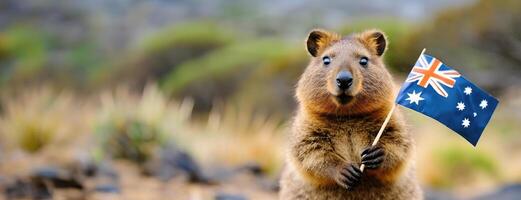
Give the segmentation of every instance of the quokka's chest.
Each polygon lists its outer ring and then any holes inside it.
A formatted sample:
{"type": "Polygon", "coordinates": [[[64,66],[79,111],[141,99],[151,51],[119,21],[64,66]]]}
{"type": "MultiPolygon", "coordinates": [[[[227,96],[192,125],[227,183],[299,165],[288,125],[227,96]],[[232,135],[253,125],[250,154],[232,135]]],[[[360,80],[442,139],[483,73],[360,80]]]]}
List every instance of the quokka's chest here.
{"type": "Polygon", "coordinates": [[[373,133],[371,130],[355,129],[337,129],[336,132],[331,132],[329,145],[331,145],[339,155],[345,158],[350,160],[359,161],[361,152],[365,148],[372,144],[372,138],[374,139],[373,133]]]}

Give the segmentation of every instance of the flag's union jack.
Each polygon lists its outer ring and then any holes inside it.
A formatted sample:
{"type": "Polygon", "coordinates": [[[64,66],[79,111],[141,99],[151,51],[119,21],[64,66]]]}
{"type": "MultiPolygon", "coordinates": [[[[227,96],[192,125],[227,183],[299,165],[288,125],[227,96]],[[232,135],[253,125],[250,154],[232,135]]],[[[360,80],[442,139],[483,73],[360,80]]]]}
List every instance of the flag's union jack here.
{"type": "Polygon", "coordinates": [[[433,57],[431,58],[430,62],[427,62],[426,56],[422,54],[420,58],[416,64],[413,68],[410,74],[406,80],[406,82],[413,82],[418,81],[418,85],[426,88],[430,85],[438,94],[444,97],[448,97],[448,94],[445,90],[442,85],[452,88],[456,82],[455,78],[462,76],[456,71],[451,69],[443,70],[440,69],[443,63],[437,59],[433,57]]]}

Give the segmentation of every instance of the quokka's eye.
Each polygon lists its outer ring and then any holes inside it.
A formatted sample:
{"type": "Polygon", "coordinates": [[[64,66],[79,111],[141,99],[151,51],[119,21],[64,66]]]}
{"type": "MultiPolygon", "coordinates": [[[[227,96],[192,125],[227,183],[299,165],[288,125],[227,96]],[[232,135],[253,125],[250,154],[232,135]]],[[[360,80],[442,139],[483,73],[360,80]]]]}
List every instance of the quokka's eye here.
{"type": "Polygon", "coordinates": [[[364,56],[360,58],[359,63],[361,65],[364,67],[367,67],[369,61],[367,57],[364,56]]]}
{"type": "Polygon", "coordinates": [[[323,60],[323,64],[325,65],[329,65],[331,62],[331,58],[329,56],[325,56],[321,59],[323,60]]]}

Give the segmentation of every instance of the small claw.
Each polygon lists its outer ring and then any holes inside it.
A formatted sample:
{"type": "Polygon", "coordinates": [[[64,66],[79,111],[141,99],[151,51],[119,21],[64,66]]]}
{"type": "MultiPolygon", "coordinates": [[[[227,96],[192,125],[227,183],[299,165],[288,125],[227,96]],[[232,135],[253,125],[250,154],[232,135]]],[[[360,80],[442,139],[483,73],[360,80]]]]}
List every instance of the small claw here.
{"type": "Polygon", "coordinates": [[[349,180],[346,180],[343,182],[346,186],[351,187],[352,186],[354,182],[353,182],[349,180]]]}
{"type": "Polygon", "coordinates": [[[386,154],[385,153],[383,149],[379,147],[374,147],[376,148],[371,149],[371,151],[367,151],[366,153],[362,153],[362,161],[365,161],[377,158],[382,156],[386,154]]]}
{"type": "Polygon", "coordinates": [[[347,180],[348,180],[352,183],[353,183],[357,182],[359,178],[352,174],[345,175],[346,179],[347,180]]]}
{"type": "Polygon", "coordinates": [[[350,190],[356,186],[361,180],[362,172],[354,165],[348,165],[340,171],[340,176],[338,180],[338,181],[340,185],[348,190],[350,190]]]}
{"type": "Polygon", "coordinates": [[[346,188],[346,189],[350,187],[347,185],[345,180],[340,180],[338,183],[340,186],[346,188]]]}
{"type": "Polygon", "coordinates": [[[382,147],[378,146],[367,146],[369,147],[364,148],[361,154],[361,155],[368,154],[371,152],[372,152],[382,147]]]}
{"type": "Polygon", "coordinates": [[[348,170],[352,173],[350,174],[356,175],[357,178],[359,178],[363,175],[362,174],[361,170],[357,167],[353,165],[351,165],[348,170]]]}
{"type": "Polygon", "coordinates": [[[375,169],[379,167],[379,165],[365,165],[367,169],[375,169]]]}
{"type": "Polygon", "coordinates": [[[366,154],[368,154],[372,147],[373,146],[368,146],[370,147],[366,147],[362,152],[361,155],[364,156],[366,154]]]}
{"type": "Polygon", "coordinates": [[[375,147],[377,146],[369,148],[366,151],[362,152],[362,157],[372,157],[377,155],[382,154],[384,153],[383,149],[380,147],[375,147]]]}
{"type": "Polygon", "coordinates": [[[371,160],[366,160],[362,161],[362,165],[363,164],[367,166],[368,165],[372,165],[381,164],[383,162],[384,158],[383,157],[379,157],[371,160]]]}

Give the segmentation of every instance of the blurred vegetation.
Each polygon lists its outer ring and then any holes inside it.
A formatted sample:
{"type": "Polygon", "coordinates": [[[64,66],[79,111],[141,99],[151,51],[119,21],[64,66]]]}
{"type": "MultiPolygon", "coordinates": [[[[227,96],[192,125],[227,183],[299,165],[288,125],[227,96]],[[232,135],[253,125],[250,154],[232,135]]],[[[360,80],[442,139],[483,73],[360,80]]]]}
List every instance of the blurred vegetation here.
{"type": "MultiPolygon", "coordinates": [[[[199,59],[186,62],[178,66],[178,68],[168,75],[162,85],[165,91],[182,96],[192,96],[201,107],[208,109],[216,98],[225,98],[241,92],[245,82],[249,82],[254,75],[259,72],[259,68],[271,68],[271,66],[284,61],[289,67],[299,67],[286,62],[294,55],[287,44],[285,46],[283,41],[271,39],[257,39],[254,41],[241,42],[215,51],[199,59]]],[[[256,82],[254,86],[269,84],[269,79],[262,82],[256,82]]],[[[267,93],[272,88],[264,88],[267,93]]]]}
{"type": "Polygon", "coordinates": [[[192,22],[168,27],[144,39],[121,56],[128,59],[117,59],[114,64],[110,64],[108,69],[114,68],[112,73],[107,73],[105,69],[98,72],[98,78],[102,85],[104,82],[119,83],[125,82],[137,88],[142,88],[147,82],[163,78],[168,74],[177,69],[179,65],[187,61],[196,60],[203,56],[232,42],[235,38],[233,33],[225,28],[211,22],[192,22]]]}
{"type": "MultiPolygon", "coordinates": [[[[250,102],[259,109],[274,112],[289,113],[295,104],[292,98],[292,88],[308,59],[302,43],[284,39],[277,31],[256,33],[241,30],[241,27],[209,20],[193,20],[166,26],[127,45],[121,51],[106,47],[97,41],[102,35],[93,31],[82,34],[75,32],[69,33],[46,29],[35,29],[29,21],[8,26],[0,33],[0,87],[8,90],[29,85],[36,85],[43,82],[58,88],[71,88],[94,92],[119,85],[130,85],[132,89],[142,90],[148,81],[158,81],[161,87],[169,96],[179,98],[190,96],[195,100],[196,111],[208,111],[215,101],[250,102]]],[[[472,79],[477,79],[481,86],[500,91],[519,82],[521,59],[519,55],[521,31],[516,25],[520,23],[519,2],[512,0],[497,1],[480,1],[471,6],[444,10],[431,21],[419,23],[407,22],[394,17],[384,18],[376,17],[362,19],[346,23],[336,29],[343,35],[371,28],[378,28],[386,32],[390,42],[385,58],[388,66],[395,72],[404,75],[415,61],[419,51],[426,46],[427,52],[443,58],[446,63],[457,68],[472,79]]],[[[94,26],[84,14],[71,15],[64,6],[60,12],[64,16],[71,17],[62,20],[80,23],[79,29],[94,26]]],[[[297,36],[301,42],[307,33],[303,32],[297,36]]]]}
{"type": "Polygon", "coordinates": [[[19,83],[30,77],[38,76],[42,73],[42,69],[47,59],[47,41],[50,39],[45,37],[47,36],[41,34],[34,36],[34,30],[30,28],[15,27],[17,28],[8,29],[0,35],[0,48],[2,64],[0,82],[1,80],[2,85],[19,83]]]}
{"type": "Polygon", "coordinates": [[[462,184],[475,181],[475,178],[484,175],[494,179],[500,179],[499,168],[497,162],[498,160],[484,152],[479,150],[466,148],[459,146],[448,146],[435,150],[435,154],[431,161],[435,162],[439,162],[438,166],[442,168],[438,170],[445,173],[434,176],[431,184],[436,187],[450,188],[456,185],[462,184]]]}
{"type": "MultiPolygon", "coordinates": [[[[100,111],[97,115],[94,124],[94,132],[98,146],[93,156],[99,161],[111,158],[126,159],[141,165],[152,158],[154,153],[167,144],[170,139],[164,126],[165,120],[168,115],[178,114],[178,112],[169,113],[169,104],[155,86],[149,85],[145,90],[141,97],[129,94],[128,89],[121,88],[113,93],[105,93],[101,98],[101,104],[100,111]]],[[[168,118],[168,120],[173,120],[179,118],[168,118]]]]}
{"type": "Polygon", "coordinates": [[[129,120],[124,120],[109,122],[100,125],[96,132],[99,136],[103,138],[102,144],[103,148],[103,152],[105,152],[114,158],[121,158],[130,160],[139,164],[143,163],[149,159],[154,151],[154,149],[163,145],[161,135],[161,133],[154,127],[137,120],[127,119],[129,120]]]}
{"type": "MultiPolygon", "coordinates": [[[[481,0],[474,5],[463,8],[445,10],[438,15],[431,24],[417,27],[418,31],[414,32],[408,39],[408,43],[402,51],[406,52],[417,51],[427,46],[427,52],[443,58],[446,63],[455,67],[467,76],[478,81],[480,85],[491,89],[495,93],[512,85],[517,85],[521,71],[521,30],[518,26],[521,22],[521,2],[513,0],[491,1],[481,0]]],[[[409,59],[417,55],[410,54],[402,58],[409,59]]]]}
{"type": "Polygon", "coordinates": [[[73,101],[73,97],[69,94],[64,93],[58,94],[47,88],[29,91],[15,97],[7,96],[2,96],[2,103],[3,113],[0,117],[0,135],[5,146],[13,148],[18,147],[28,153],[37,153],[45,149],[50,146],[63,145],[69,142],[75,135],[79,135],[82,133],[74,130],[75,127],[80,128],[86,126],[83,124],[79,124],[79,116],[70,116],[69,111],[77,109],[79,115],[81,110],[73,101]],[[64,125],[64,121],[70,122],[64,125]]]}

